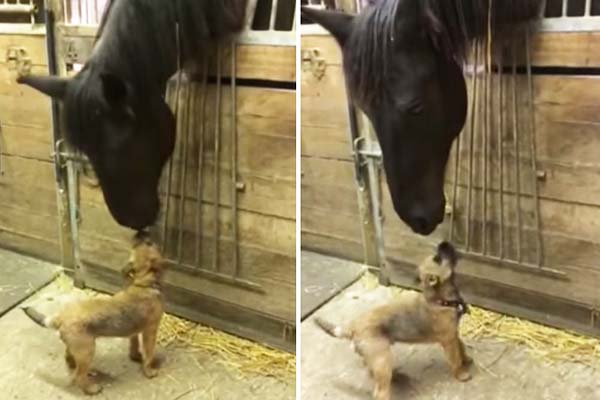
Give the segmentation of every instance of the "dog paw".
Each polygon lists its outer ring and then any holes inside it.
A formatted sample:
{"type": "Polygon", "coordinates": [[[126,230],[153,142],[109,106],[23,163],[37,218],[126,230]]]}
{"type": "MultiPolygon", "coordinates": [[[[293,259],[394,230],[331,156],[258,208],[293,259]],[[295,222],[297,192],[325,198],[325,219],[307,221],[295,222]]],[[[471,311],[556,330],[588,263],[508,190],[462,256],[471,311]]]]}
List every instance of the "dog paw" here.
{"type": "Polygon", "coordinates": [[[468,371],[464,370],[461,370],[455,373],[455,375],[456,379],[462,382],[464,382],[469,381],[472,377],[470,373],[468,371]]]}
{"type": "Polygon", "coordinates": [[[84,393],[88,395],[94,395],[100,393],[102,390],[102,386],[96,383],[95,383],[87,385],[83,389],[84,393]]]}
{"type": "Polygon", "coordinates": [[[138,363],[142,361],[142,354],[139,352],[133,352],[129,354],[130,361],[131,360],[138,363]]]}
{"type": "Polygon", "coordinates": [[[148,368],[144,368],[143,371],[144,375],[148,378],[151,379],[157,376],[158,374],[158,369],[149,367],[148,368]]]}

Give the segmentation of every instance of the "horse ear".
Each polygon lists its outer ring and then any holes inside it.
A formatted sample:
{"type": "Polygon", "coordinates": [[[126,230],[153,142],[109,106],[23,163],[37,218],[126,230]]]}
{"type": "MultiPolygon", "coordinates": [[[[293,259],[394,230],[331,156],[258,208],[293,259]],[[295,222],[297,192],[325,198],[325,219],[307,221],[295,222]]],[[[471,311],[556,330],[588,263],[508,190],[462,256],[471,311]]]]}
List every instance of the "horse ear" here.
{"type": "Polygon", "coordinates": [[[64,99],[70,79],[53,76],[21,76],[17,78],[17,83],[27,85],[55,99],[62,100],[64,99]]]}
{"type": "Polygon", "coordinates": [[[128,89],[124,81],[119,77],[111,73],[101,73],[100,76],[102,83],[102,88],[103,94],[108,103],[112,105],[120,105],[127,99],[128,95],[128,89]]]}
{"type": "Polygon", "coordinates": [[[312,21],[319,24],[329,31],[336,39],[341,46],[343,47],[352,30],[352,24],[355,17],[353,15],[337,11],[333,11],[321,10],[309,7],[301,7],[302,15],[303,16],[312,21]]]}

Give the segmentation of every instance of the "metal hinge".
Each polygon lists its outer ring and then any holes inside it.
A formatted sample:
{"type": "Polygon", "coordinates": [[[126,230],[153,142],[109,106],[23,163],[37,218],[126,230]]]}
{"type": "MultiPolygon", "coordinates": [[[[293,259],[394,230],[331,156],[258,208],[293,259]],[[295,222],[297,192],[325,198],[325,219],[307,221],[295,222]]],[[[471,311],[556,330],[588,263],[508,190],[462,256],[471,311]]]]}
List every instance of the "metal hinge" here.
{"type": "Polygon", "coordinates": [[[321,55],[320,49],[316,48],[306,49],[302,51],[302,72],[312,72],[313,76],[319,80],[321,80],[325,74],[326,68],[325,60],[321,55]]]}
{"type": "Polygon", "coordinates": [[[24,47],[15,46],[7,47],[6,56],[6,62],[9,71],[16,71],[19,76],[26,76],[30,74],[32,65],[31,59],[27,51],[24,47]]]}

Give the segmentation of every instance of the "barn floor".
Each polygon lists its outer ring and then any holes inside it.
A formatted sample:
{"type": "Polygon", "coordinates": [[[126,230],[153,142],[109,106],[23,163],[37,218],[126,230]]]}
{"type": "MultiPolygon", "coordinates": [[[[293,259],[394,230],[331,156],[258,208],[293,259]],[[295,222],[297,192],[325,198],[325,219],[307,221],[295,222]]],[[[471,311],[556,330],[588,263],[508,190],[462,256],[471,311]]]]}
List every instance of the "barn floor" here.
{"type": "MultiPolygon", "coordinates": [[[[425,345],[415,346],[398,344],[394,346],[394,361],[400,373],[395,381],[393,400],[407,399],[416,400],[594,400],[600,399],[600,371],[583,365],[570,363],[548,363],[534,358],[520,345],[491,340],[472,341],[466,340],[468,351],[473,357],[477,365],[472,368],[473,379],[465,384],[454,381],[447,368],[442,351],[436,346],[425,345]]],[[[348,342],[330,337],[316,327],[313,320],[316,315],[337,323],[347,321],[363,311],[390,300],[392,294],[390,289],[379,286],[374,282],[363,278],[335,297],[302,324],[301,367],[302,374],[301,391],[303,400],[323,400],[327,399],[348,400],[371,399],[372,382],[360,359],[353,351],[348,342]]]]}
{"type": "MultiPolygon", "coordinates": [[[[103,392],[92,398],[116,400],[142,399],[147,400],[222,400],[255,399],[268,400],[295,399],[295,386],[293,382],[283,382],[273,378],[255,376],[244,378],[220,363],[216,356],[200,351],[193,351],[182,348],[159,348],[159,354],[166,358],[158,376],[150,381],[141,374],[138,364],[129,361],[127,355],[128,341],[121,339],[104,339],[98,341],[94,366],[101,372],[99,376],[104,387],[103,392]]],[[[62,400],[81,399],[83,394],[70,384],[69,374],[63,360],[64,347],[54,331],[43,329],[32,323],[18,307],[0,317],[0,384],[2,400],[37,400],[41,399],[62,400]]],[[[42,311],[51,309],[68,300],[58,282],[54,281],[25,302],[39,307],[42,311]]],[[[13,259],[16,255],[0,250],[0,266],[7,259],[13,259]]],[[[21,257],[23,262],[39,263],[39,261],[21,257]]]]}

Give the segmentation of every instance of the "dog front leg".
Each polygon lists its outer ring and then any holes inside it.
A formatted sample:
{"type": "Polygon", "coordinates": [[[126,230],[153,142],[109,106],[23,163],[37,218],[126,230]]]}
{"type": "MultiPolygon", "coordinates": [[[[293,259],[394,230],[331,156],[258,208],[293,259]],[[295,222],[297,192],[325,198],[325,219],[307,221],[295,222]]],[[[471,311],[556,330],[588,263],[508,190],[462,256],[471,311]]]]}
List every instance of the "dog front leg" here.
{"type": "Polygon", "coordinates": [[[455,378],[461,381],[466,381],[472,378],[464,364],[463,355],[464,349],[459,339],[456,338],[448,342],[442,343],[447,358],[455,378]]]}
{"type": "Polygon", "coordinates": [[[154,355],[157,335],[158,325],[159,324],[147,327],[142,333],[143,348],[144,352],[143,357],[143,363],[142,367],[144,375],[149,378],[155,377],[158,373],[158,369],[153,366],[154,355]]]}
{"type": "Polygon", "coordinates": [[[462,362],[463,366],[469,366],[473,363],[473,359],[467,354],[466,349],[466,348],[463,341],[459,338],[458,341],[460,347],[462,362]]]}

